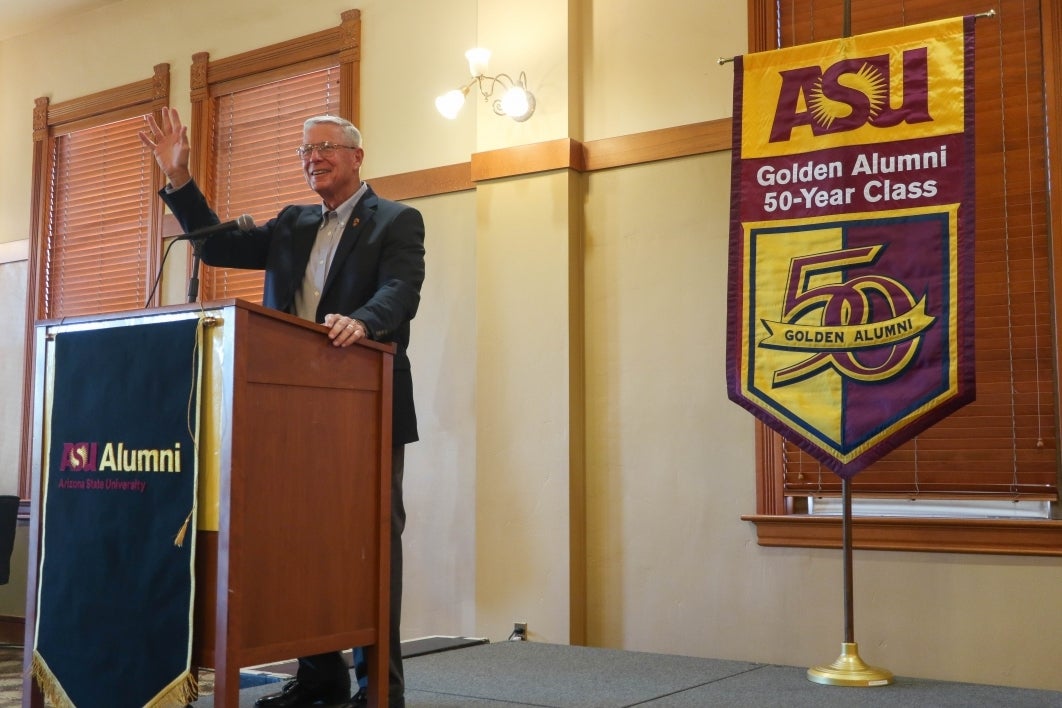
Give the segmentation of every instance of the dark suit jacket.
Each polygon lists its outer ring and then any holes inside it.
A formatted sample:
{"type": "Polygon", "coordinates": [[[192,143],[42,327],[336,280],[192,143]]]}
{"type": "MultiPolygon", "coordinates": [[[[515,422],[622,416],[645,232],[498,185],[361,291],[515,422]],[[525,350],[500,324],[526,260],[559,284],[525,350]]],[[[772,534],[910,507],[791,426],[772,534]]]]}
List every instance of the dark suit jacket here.
{"type": "MultiPolygon", "coordinates": [[[[410,366],[407,354],[411,320],[417,311],[424,274],[424,226],[421,214],[414,208],[378,197],[370,188],[355,207],[339,242],[323,288],[316,320],[319,324],[327,313],[343,313],[366,324],[374,341],[395,343],[393,444],[398,445],[418,440],[410,366]]],[[[300,287],[322,216],[321,205],[286,206],[274,219],[245,233],[237,230],[216,233],[204,241],[199,252],[204,263],[216,266],[266,270],[263,305],[294,314],[296,290],[300,287]]],[[[220,222],[194,181],[175,191],[159,193],[187,233],[220,222]]]]}

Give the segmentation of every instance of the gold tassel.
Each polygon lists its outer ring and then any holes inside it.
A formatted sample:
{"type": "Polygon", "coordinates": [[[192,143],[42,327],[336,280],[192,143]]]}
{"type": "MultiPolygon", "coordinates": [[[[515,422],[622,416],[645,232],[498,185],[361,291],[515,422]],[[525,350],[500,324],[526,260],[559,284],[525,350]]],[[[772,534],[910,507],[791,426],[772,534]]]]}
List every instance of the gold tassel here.
{"type": "Polygon", "coordinates": [[[188,672],[180,676],[153,699],[145,703],[145,708],[181,708],[196,701],[199,696],[198,682],[194,672],[188,672]]]}
{"type": "Polygon", "coordinates": [[[174,541],[174,545],[179,548],[182,547],[185,539],[191,518],[194,511],[194,507],[192,512],[190,511],[177,534],[174,541]]]}
{"type": "Polygon", "coordinates": [[[34,650],[30,671],[33,679],[40,688],[48,704],[57,708],[76,708],[40,654],[34,650]]]}

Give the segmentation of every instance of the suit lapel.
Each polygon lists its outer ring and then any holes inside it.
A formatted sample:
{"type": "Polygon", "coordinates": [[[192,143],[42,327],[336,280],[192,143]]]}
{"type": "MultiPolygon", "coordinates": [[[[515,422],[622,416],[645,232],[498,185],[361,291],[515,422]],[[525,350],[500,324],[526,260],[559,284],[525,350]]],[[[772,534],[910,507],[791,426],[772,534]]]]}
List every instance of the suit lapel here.
{"type": "Polygon", "coordinates": [[[355,207],[341,237],[325,280],[322,294],[328,291],[337,275],[342,269],[343,263],[351,256],[361,236],[373,221],[378,204],[378,198],[370,188],[355,207]]]}
{"type": "Polygon", "coordinates": [[[288,285],[287,292],[283,293],[277,304],[278,309],[288,312],[294,313],[295,293],[301,285],[313,245],[322,220],[322,214],[320,206],[301,206],[289,235],[291,256],[287,266],[290,270],[285,278],[278,279],[288,285]]]}
{"type": "Polygon", "coordinates": [[[311,251],[323,218],[320,206],[305,207],[298,217],[292,235],[292,278],[296,283],[300,283],[308,263],[311,251]]]}

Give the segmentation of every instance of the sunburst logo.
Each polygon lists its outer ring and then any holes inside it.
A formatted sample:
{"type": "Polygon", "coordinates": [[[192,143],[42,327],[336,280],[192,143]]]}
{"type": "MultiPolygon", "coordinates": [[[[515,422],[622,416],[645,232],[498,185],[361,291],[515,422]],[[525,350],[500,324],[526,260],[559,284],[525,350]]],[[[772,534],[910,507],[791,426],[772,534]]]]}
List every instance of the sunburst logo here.
{"type": "Polygon", "coordinates": [[[87,458],[88,450],[88,445],[83,443],[71,449],[68,454],[69,467],[73,470],[78,470],[83,467],[87,458]]]}
{"type": "Polygon", "coordinates": [[[923,47],[904,51],[901,62],[902,74],[894,73],[889,54],[843,59],[824,67],[816,65],[800,66],[779,71],[780,84],[769,142],[783,142],[791,139],[795,130],[809,127],[812,137],[855,130],[865,127],[886,128],[904,123],[911,124],[933,121],[929,106],[929,68],[927,50],[923,47]],[[899,105],[893,105],[893,97],[899,98],[899,105]]]}
{"type": "MultiPolygon", "coordinates": [[[[888,79],[868,63],[864,63],[857,73],[840,76],[837,84],[854,90],[866,96],[869,102],[869,120],[876,118],[887,104],[888,96],[888,79]]],[[[807,100],[809,110],[815,121],[828,130],[836,119],[848,117],[852,112],[851,105],[828,98],[823,90],[823,85],[821,77],[808,93],[807,100]]]]}
{"type": "Polygon", "coordinates": [[[90,472],[97,472],[97,461],[98,443],[79,442],[77,443],[63,443],[63,449],[60,459],[59,471],[90,472]]]}

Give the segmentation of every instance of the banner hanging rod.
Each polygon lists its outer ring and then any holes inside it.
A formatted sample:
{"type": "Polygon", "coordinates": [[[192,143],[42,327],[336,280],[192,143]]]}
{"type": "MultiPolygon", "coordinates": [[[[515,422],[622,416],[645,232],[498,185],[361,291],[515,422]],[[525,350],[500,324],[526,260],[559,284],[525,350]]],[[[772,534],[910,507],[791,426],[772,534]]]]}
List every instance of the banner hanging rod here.
{"type": "MultiPolygon", "coordinates": [[[[991,18],[996,16],[996,11],[993,7],[993,9],[973,15],[974,19],[991,18]]],[[[736,56],[729,57],[721,57],[717,59],[717,65],[723,66],[722,65],[733,62],[736,58],[736,56]]]]}

